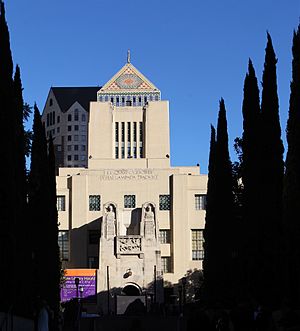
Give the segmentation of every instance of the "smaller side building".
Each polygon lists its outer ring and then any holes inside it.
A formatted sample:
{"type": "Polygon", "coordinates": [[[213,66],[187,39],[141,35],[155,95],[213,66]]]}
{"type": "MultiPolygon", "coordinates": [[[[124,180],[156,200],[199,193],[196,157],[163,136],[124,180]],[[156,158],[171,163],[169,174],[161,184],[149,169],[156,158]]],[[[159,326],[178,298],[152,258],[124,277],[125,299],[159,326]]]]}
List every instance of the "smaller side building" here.
{"type": "Polygon", "coordinates": [[[42,120],[45,127],[47,138],[51,134],[54,139],[54,144],[56,160],[56,168],[61,167],[87,167],[88,149],[88,132],[89,110],[89,105],[91,101],[96,101],[97,91],[101,88],[99,87],[51,87],[46,101],[42,115],[42,120]]]}

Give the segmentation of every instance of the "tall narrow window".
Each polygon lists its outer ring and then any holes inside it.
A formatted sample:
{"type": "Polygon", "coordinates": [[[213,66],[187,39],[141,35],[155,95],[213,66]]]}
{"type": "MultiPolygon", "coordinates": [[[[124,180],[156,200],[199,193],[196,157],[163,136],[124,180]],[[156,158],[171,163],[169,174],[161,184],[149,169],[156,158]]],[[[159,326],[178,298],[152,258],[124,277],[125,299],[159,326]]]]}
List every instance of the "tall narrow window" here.
{"type": "Polygon", "coordinates": [[[72,121],[72,115],[70,114],[68,114],[68,121],[72,121]]]}
{"type": "Polygon", "coordinates": [[[79,110],[77,109],[75,109],[74,114],[74,121],[78,121],[79,119],[79,110]]]}
{"type": "Polygon", "coordinates": [[[195,194],[195,209],[198,210],[205,210],[206,208],[206,195],[202,194],[195,194]]]}
{"type": "Polygon", "coordinates": [[[204,257],[204,246],[203,248],[204,241],[203,234],[203,230],[192,230],[192,260],[202,260],[204,257]]]}
{"type": "Polygon", "coordinates": [[[170,273],[171,271],[171,258],[169,257],[161,257],[161,261],[162,269],[163,273],[170,273]]]}
{"type": "Polygon", "coordinates": [[[55,125],[55,111],[53,111],[53,116],[52,114],[53,118],[53,125],[55,125]]]}
{"type": "Polygon", "coordinates": [[[82,114],[81,118],[82,116],[82,122],[85,122],[86,120],[86,115],[84,114],[82,114]]]}
{"type": "Polygon", "coordinates": [[[101,201],[100,195],[90,195],[89,198],[89,211],[100,211],[100,207],[101,201]]]}
{"type": "Polygon", "coordinates": [[[133,124],[133,141],[136,142],[137,140],[137,124],[135,121],[133,124]]]}
{"type": "Polygon", "coordinates": [[[67,231],[59,231],[58,234],[58,243],[60,251],[60,255],[62,260],[65,261],[69,260],[69,232],[67,231]]]}
{"type": "Polygon", "coordinates": [[[65,196],[63,195],[58,195],[57,198],[57,210],[60,211],[65,211],[65,196]]]}
{"type": "Polygon", "coordinates": [[[131,140],[131,124],[129,121],[127,124],[127,141],[130,142],[131,140]]]}
{"type": "Polygon", "coordinates": [[[124,159],[125,157],[125,147],[123,146],[121,146],[121,158],[124,159]]]}
{"type": "Polygon", "coordinates": [[[47,121],[46,119],[47,127],[50,125],[49,114],[48,112],[47,117],[47,121]]]}
{"type": "Polygon", "coordinates": [[[125,124],[123,121],[121,124],[121,141],[124,142],[125,140],[125,124]]]}
{"type": "Polygon", "coordinates": [[[119,123],[117,122],[115,122],[115,141],[118,142],[119,140],[119,123]]]}

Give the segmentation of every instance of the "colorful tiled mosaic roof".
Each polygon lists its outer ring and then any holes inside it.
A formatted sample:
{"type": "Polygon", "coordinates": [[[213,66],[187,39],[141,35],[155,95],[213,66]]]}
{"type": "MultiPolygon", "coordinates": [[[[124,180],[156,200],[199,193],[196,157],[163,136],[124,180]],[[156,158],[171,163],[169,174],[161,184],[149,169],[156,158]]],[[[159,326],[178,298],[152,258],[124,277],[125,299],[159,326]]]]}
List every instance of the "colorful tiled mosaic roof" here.
{"type": "Polygon", "coordinates": [[[105,93],[110,93],[126,91],[133,91],[140,92],[144,91],[151,92],[159,92],[159,89],[156,87],[142,74],[130,63],[128,62],[120,69],[118,73],[113,76],[99,91],[100,94],[105,93]]]}

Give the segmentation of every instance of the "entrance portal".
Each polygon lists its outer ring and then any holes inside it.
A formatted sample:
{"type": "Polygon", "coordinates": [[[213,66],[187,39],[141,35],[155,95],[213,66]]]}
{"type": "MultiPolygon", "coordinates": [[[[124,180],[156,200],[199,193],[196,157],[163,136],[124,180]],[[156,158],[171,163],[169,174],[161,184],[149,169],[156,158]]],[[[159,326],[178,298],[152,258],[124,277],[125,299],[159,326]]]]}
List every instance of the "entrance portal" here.
{"type": "Polygon", "coordinates": [[[128,296],[139,296],[141,295],[141,291],[139,286],[135,284],[132,283],[127,285],[123,288],[122,293],[128,296]]]}

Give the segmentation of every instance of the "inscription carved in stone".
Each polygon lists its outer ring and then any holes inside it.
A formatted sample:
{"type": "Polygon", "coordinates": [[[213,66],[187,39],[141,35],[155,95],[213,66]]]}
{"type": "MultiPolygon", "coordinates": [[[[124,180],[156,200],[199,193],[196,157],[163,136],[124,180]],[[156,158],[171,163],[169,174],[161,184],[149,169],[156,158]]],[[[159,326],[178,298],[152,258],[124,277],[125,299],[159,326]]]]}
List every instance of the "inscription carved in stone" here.
{"type": "Polygon", "coordinates": [[[122,236],[117,238],[117,254],[139,254],[142,252],[142,248],[141,237],[139,236],[122,236]]]}

